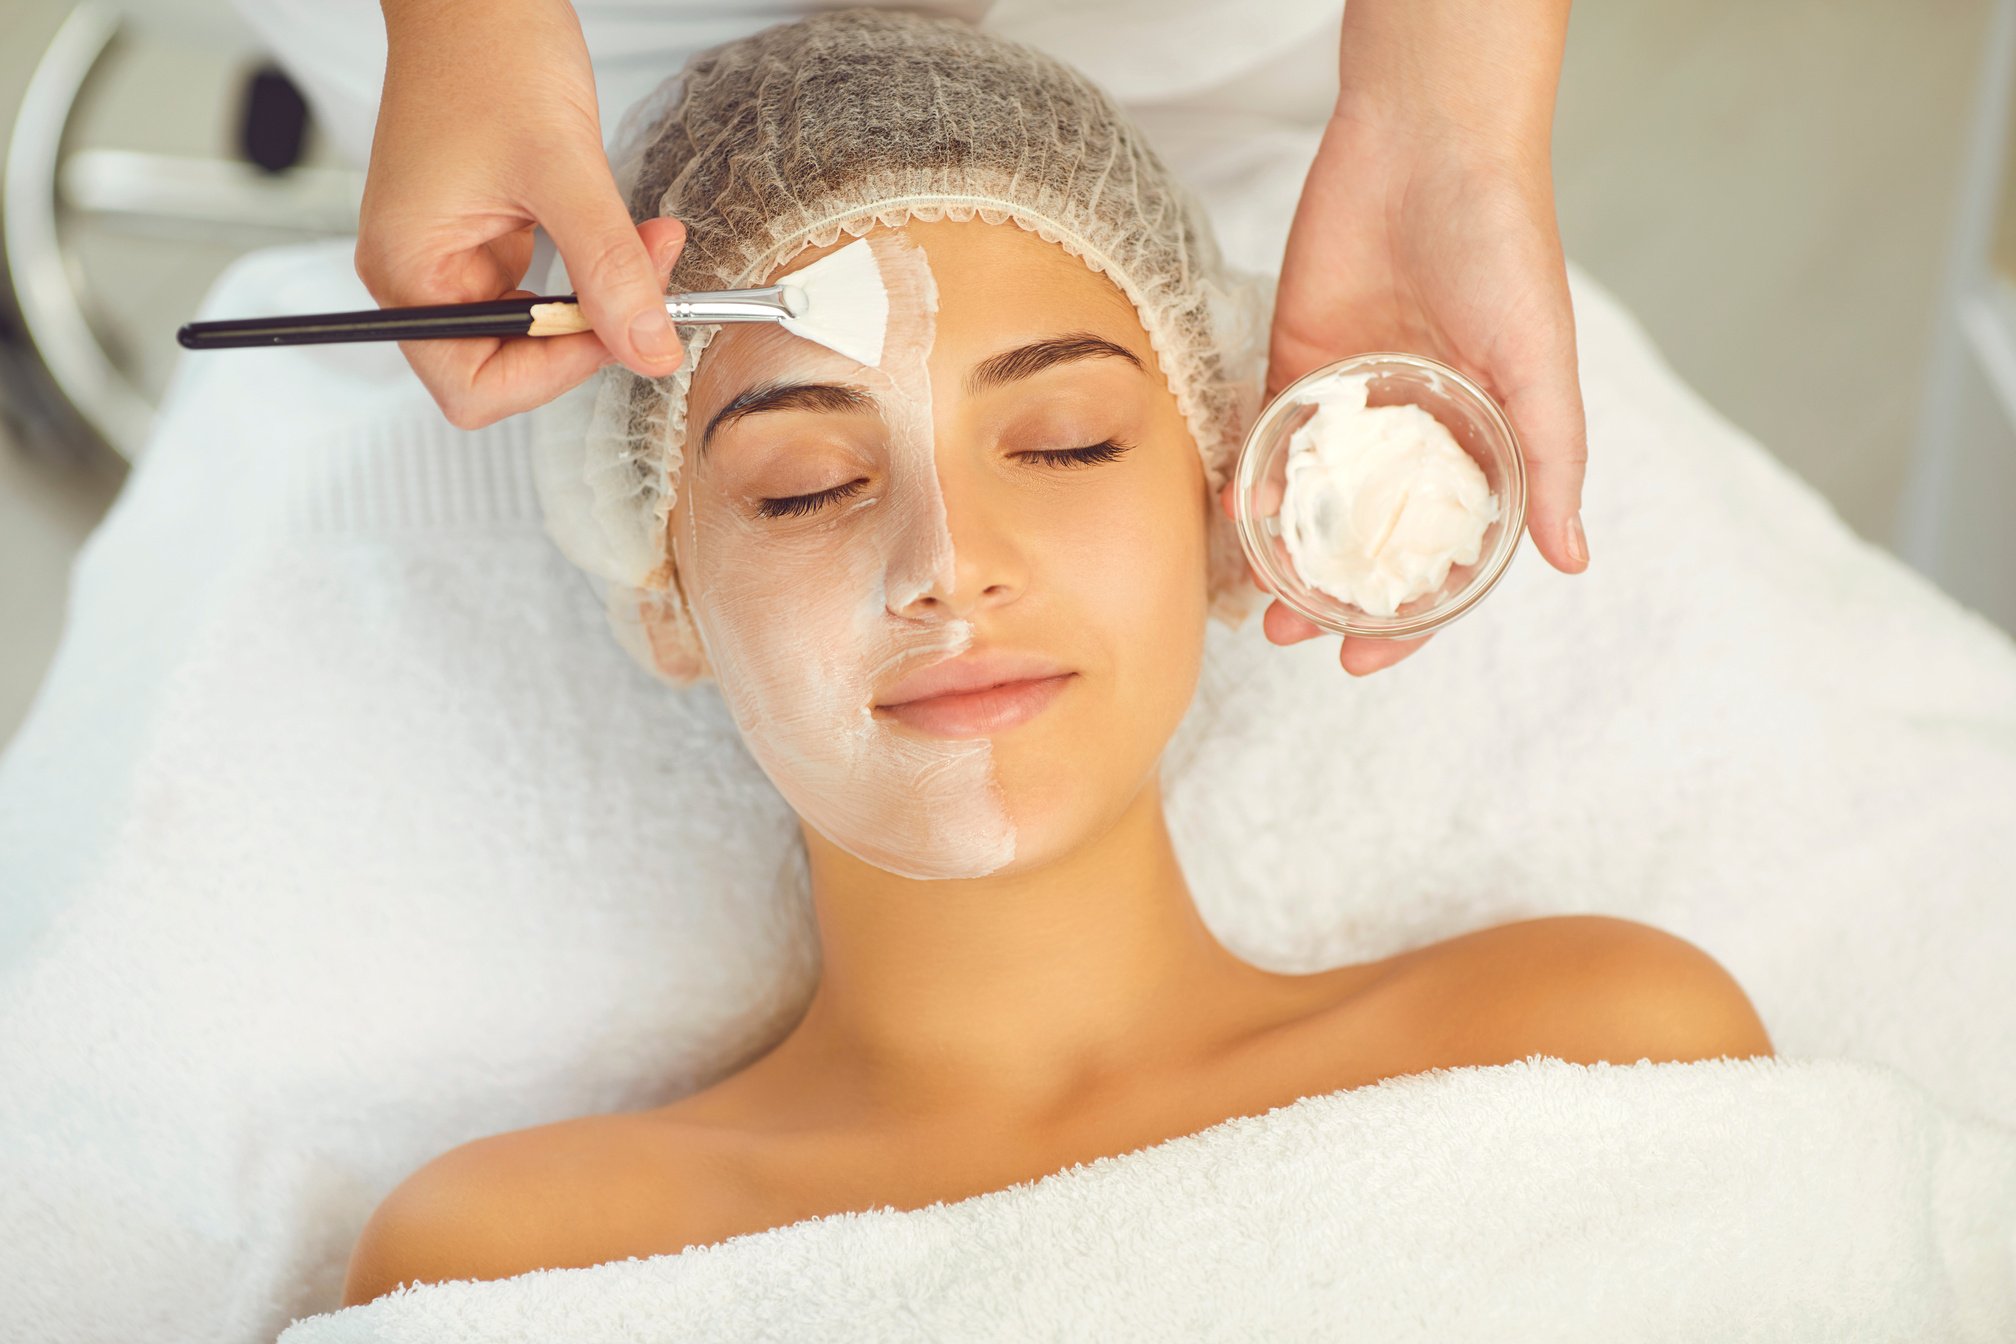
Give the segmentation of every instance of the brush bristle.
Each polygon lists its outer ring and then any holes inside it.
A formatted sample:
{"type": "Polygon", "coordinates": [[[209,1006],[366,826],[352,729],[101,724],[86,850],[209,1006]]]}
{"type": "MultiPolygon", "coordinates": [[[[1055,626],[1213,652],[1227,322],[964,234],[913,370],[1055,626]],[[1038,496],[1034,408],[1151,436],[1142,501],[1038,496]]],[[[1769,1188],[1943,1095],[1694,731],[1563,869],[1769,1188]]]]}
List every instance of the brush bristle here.
{"type": "Polygon", "coordinates": [[[878,365],[882,358],[889,313],[889,297],[875,256],[865,240],[856,240],[787,277],[788,284],[802,291],[806,306],[803,315],[785,319],[780,324],[795,334],[833,350],[864,365],[878,365]]]}

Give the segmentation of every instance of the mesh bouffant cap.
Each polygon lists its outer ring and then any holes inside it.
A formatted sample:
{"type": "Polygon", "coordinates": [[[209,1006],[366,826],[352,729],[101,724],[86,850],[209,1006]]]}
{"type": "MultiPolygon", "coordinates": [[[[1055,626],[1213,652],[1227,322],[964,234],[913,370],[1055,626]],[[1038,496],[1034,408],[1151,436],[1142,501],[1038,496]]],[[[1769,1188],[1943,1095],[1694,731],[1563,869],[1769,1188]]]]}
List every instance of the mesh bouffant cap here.
{"type": "MultiPolygon", "coordinates": [[[[611,158],[634,220],[670,215],[685,222],[688,238],[669,282],[673,292],[756,286],[800,251],[914,219],[978,219],[1027,228],[1106,276],[1131,300],[1200,451],[1213,492],[1226,480],[1262,387],[1267,284],[1224,265],[1204,212],[1116,104],[1086,78],[1053,57],[955,21],[881,10],[842,10],[776,26],[701,54],[623,117],[611,158]]],[[[535,429],[537,477],[549,532],[569,558],[600,579],[617,637],[652,671],[678,684],[707,674],[706,658],[675,582],[667,530],[682,462],[688,385],[718,325],[684,328],[686,359],[672,375],[649,379],[613,364],[540,414],[535,429]]],[[[1211,613],[1237,625],[1255,599],[1235,534],[1214,499],[1209,511],[1211,613]]]]}

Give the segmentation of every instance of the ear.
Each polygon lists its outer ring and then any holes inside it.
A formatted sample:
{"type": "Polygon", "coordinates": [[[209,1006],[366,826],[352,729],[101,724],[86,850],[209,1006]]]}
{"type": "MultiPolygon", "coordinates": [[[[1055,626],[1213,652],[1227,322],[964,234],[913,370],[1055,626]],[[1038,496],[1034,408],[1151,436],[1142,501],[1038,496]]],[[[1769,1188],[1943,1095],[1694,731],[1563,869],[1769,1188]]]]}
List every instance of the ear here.
{"type": "Polygon", "coordinates": [[[658,570],[644,582],[648,585],[637,592],[637,619],[653,672],[675,685],[683,686],[714,675],[684,596],[684,591],[676,561],[673,534],[674,520],[680,501],[676,498],[668,508],[660,536],[662,559],[658,570]]]}
{"type": "Polygon", "coordinates": [[[683,602],[676,590],[640,594],[637,604],[637,616],[655,672],[674,684],[682,686],[713,675],[696,629],[685,611],[683,602]]]}

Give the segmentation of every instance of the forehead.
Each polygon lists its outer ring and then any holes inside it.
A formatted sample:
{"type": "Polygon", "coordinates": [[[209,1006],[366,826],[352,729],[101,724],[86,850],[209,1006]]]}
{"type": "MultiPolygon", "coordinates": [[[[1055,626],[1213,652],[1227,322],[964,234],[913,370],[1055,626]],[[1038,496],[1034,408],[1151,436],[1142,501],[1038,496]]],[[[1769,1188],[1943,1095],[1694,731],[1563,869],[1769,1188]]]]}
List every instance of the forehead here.
{"type": "MultiPolygon", "coordinates": [[[[897,231],[923,249],[939,289],[939,312],[983,303],[996,307],[1036,306],[1062,301],[1081,311],[1085,304],[1105,304],[1113,317],[1132,322],[1136,318],[1131,304],[1112,282],[1064,249],[1011,222],[992,224],[977,218],[966,220],[911,220],[894,229],[878,225],[866,237],[897,231]]],[[[760,283],[773,283],[856,241],[844,235],[833,244],[806,249],[777,268],[760,283]]]]}
{"type": "Polygon", "coordinates": [[[1145,350],[1146,338],[1132,305],[1111,281],[1065,250],[1012,223],[991,224],[977,220],[912,222],[904,232],[924,250],[939,292],[936,348],[983,357],[1022,336],[1032,339],[1071,329],[1089,329],[1132,348],[1138,342],[1145,350]]]}
{"type": "MultiPolygon", "coordinates": [[[[959,384],[968,368],[1002,349],[1069,331],[1090,331],[1136,352],[1146,369],[1156,367],[1150,346],[1132,304],[1109,279],[1063,249],[1010,222],[997,225],[977,220],[911,221],[898,229],[923,250],[938,295],[929,360],[933,399],[961,396],[959,384]]],[[[689,423],[700,422],[759,377],[778,375],[844,381],[862,374],[862,365],[770,324],[724,325],[702,353],[690,391],[689,423]]],[[[774,282],[855,241],[845,236],[830,246],[806,249],[762,279],[774,282]]]]}

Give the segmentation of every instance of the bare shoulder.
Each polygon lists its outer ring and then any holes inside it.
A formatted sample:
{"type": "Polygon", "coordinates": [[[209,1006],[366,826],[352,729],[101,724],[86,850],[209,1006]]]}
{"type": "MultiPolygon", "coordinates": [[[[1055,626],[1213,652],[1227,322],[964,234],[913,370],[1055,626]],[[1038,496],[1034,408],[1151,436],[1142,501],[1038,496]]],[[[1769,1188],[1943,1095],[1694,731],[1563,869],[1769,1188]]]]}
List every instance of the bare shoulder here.
{"type": "Polygon", "coordinates": [[[366,1224],[349,1262],[342,1306],[368,1302],[402,1285],[506,1278],[540,1269],[578,1267],[683,1248],[665,1243],[661,1212],[670,1202],[667,1189],[683,1184],[675,1173],[672,1146],[649,1142],[643,1116],[620,1113],[557,1122],[482,1138],[450,1150],[414,1171],[382,1201],[366,1224]]]}
{"type": "Polygon", "coordinates": [[[1684,1062],[1712,1058],[1770,1056],[1774,1051],[1761,1019],[1740,984],[1711,954],[1683,938],[1642,922],[1604,915],[1549,916],[1496,926],[1436,945],[1454,975],[1436,979],[1465,997],[1478,1049],[1512,1059],[1538,1053],[1580,1063],[1684,1062]]]}

